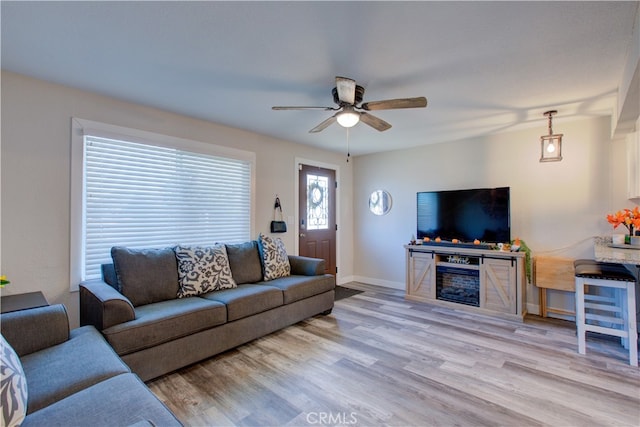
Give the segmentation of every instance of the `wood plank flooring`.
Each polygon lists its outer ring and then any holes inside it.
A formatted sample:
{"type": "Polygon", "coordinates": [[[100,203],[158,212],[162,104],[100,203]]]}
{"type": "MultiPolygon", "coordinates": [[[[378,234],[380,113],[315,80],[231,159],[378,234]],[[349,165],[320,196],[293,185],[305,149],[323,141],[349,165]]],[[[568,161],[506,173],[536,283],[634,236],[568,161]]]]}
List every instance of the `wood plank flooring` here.
{"type": "Polygon", "coordinates": [[[346,285],[366,292],[337,302],[331,315],[315,317],[220,355],[149,382],[149,388],[188,426],[321,426],[325,425],[372,426],[640,426],[640,370],[628,365],[628,354],[615,340],[591,337],[587,340],[587,356],[578,355],[574,323],[529,316],[523,324],[405,300],[403,292],[354,282],[346,285]]]}

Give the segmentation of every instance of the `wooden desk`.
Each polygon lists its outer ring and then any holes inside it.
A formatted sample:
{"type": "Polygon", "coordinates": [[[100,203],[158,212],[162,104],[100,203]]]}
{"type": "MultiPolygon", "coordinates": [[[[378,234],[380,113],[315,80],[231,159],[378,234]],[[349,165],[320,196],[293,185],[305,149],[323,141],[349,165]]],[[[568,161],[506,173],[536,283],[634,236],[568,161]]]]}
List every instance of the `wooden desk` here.
{"type": "Polygon", "coordinates": [[[539,288],[540,308],[540,315],[546,318],[548,312],[565,315],[575,316],[575,312],[559,309],[547,308],[547,289],[559,290],[566,292],[575,293],[574,259],[552,257],[538,256],[534,258],[534,284],[539,288]]]}
{"type": "Polygon", "coordinates": [[[45,306],[49,305],[41,291],[35,292],[3,296],[0,299],[0,313],[6,313],[45,306]]]}

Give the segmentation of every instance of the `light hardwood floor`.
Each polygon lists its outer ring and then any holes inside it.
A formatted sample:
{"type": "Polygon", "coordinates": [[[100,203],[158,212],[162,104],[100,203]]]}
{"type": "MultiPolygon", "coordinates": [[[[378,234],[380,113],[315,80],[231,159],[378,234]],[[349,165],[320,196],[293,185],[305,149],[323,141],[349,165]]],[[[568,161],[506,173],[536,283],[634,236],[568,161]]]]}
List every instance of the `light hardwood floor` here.
{"type": "Polygon", "coordinates": [[[404,300],[402,291],[355,283],[346,285],[366,292],[337,302],[331,315],[315,317],[205,361],[149,382],[150,389],[188,426],[250,425],[255,426],[319,426],[328,425],[379,426],[640,426],[640,370],[628,365],[628,354],[616,341],[594,337],[588,339],[586,356],[578,355],[575,327],[572,323],[530,316],[522,324],[404,300]]]}

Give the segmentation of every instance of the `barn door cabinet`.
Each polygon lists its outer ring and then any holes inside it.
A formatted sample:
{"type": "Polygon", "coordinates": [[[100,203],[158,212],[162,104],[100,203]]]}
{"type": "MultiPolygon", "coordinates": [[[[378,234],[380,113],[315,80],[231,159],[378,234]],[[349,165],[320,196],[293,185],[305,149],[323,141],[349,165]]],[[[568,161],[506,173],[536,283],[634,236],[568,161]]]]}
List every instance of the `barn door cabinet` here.
{"type": "Polygon", "coordinates": [[[525,254],[520,252],[507,252],[450,245],[446,246],[437,244],[424,245],[406,245],[406,299],[442,305],[453,308],[472,311],[493,316],[522,321],[526,313],[525,278],[525,254]]]}
{"type": "Polygon", "coordinates": [[[413,252],[408,258],[408,268],[407,275],[411,277],[407,282],[407,295],[413,296],[426,299],[436,299],[436,287],[435,258],[433,253],[413,252]]]}

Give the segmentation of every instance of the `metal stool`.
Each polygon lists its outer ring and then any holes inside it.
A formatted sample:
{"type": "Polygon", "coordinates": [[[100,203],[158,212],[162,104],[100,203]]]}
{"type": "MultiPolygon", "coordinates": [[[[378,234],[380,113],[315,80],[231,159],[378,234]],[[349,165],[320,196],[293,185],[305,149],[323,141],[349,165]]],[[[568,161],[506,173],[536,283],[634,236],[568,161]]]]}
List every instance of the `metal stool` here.
{"type": "Polygon", "coordinates": [[[574,262],[575,276],[576,319],[578,341],[578,350],[580,354],[586,354],[586,332],[590,331],[620,337],[623,347],[629,350],[629,363],[633,366],[638,366],[635,298],[635,277],[621,264],[597,262],[592,260],[579,259],[574,262]],[[613,297],[602,296],[590,293],[585,293],[585,286],[592,288],[610,288],[613,292],[613,297]],[[603,326],[586,322],[593,321],[610,324],[612,326],[603,326]]]}

